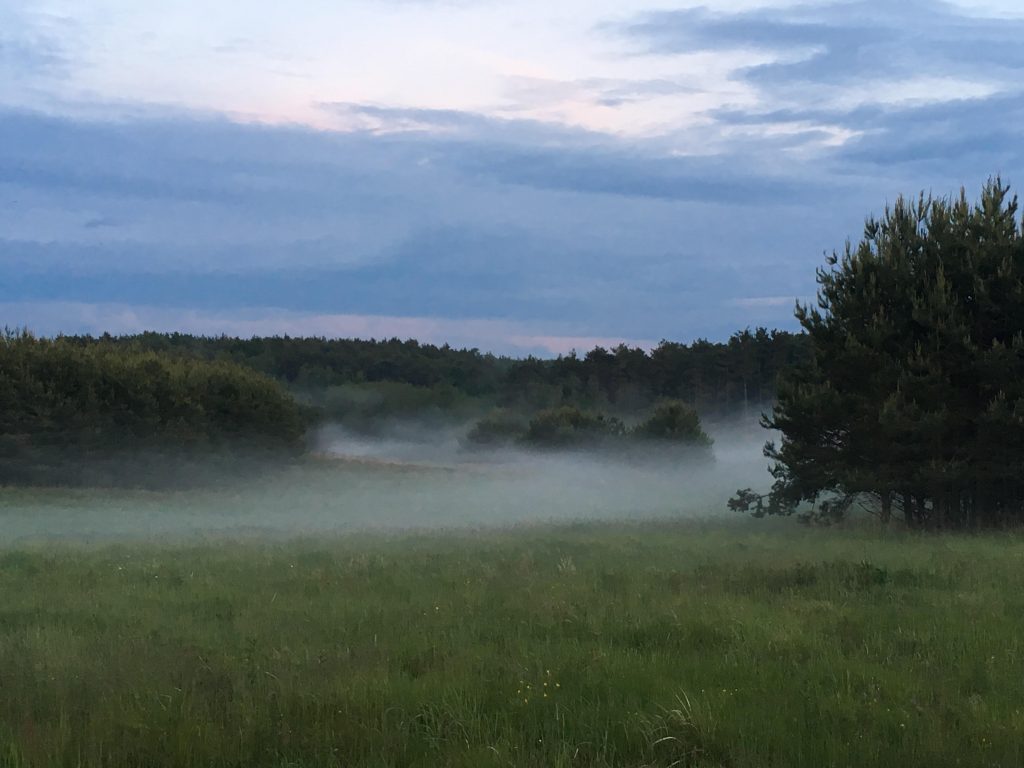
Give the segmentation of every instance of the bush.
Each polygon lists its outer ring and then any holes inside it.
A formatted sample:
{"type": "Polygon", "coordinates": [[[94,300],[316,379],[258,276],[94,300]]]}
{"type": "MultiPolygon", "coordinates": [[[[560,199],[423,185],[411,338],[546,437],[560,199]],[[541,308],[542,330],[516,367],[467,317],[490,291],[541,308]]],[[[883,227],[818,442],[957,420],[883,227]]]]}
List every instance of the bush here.
{"type": "Polygon", "coordinates": [[[571,406],[562,407],[540,411],[529,422],[524,439],[527,444],[542,447],[565,447],[594,446],[604,444],[610,440],[623,437],[627,433],[623,424],[618,418],[586,412],[571,406]]]}
{"type": "Polygon", "coordinates": [[[467,435],[467,441],[479,446],[495,446],[508,445],[522,439],[526,432],[526,425],[523,419],[517,417],[505,411],[496,411],[476,422],[467,435]]]}
{"type": "Polygon", "coordinates": [[[29,334],[6,332],[0,338],[0,483],[29,477],[41,482],[49,471],[64,475],[69,466],[88,458],[106,461],[113,455],[128,456],[145,451],[157,454],[244,448],[248,452],[296,452],[302,448],[307,418],[296,402],[272,379],[234,364],[178,358],[101,343],[86,347],[59,340],[38,339],[29,334]]]}
{"type": "Polygon", "coordinates": [[[711,447],[712,439],[703,431],[698,414],[694,409],[685,403],[673,400],[660,404],[649,418],[634,428],[632,434],[640,438],[665,441],[699,447],[711,447]]]}

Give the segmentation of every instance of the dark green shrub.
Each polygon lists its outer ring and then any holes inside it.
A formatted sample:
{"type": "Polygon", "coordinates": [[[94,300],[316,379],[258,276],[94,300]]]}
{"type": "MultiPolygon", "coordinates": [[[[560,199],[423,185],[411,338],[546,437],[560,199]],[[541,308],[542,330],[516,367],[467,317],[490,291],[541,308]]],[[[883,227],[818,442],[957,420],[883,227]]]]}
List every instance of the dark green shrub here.
{"type": "Polygon", "coordinates": [[[467,440],[471,443],[481,446],[498,446],[511,444],[523,438],[527,428],[524,420],[504,411],[496,411],[476,422],[467,435],[467,440]]]}
{"type": "Polygon", "coordinates": [[[635,427],[632,433],[635,437],[652,440],[668,441],[673,443],[704,447],[710,447],[713,440],[703,431],[698,413],[687,404],[677,400],[660,403],[649,418],[635,427]]]}
{"type": "Polygon", "coordinates": [[[0,334],[0,482],[30,481],[43,483],[50,474],[71,483],[71,472],[86,460],[108,464],[116,457],[191,453],[230,449],[251,452],[298,452],[302,447],[308,417],[277,382],[252,370],[230,363],[197,360],[99,343],[85,347],[62,339],[38,339],[27,333],[0,334]]]}
{"type": "Polygon", "coordinates": [[[625,435],[626,431],[622,422],[617,418],[586,412],[571,406],[561,407],[540,411],[529,422],[524,439],[527,444],[540,447],[571,447],[598,446],[625,435]]]}

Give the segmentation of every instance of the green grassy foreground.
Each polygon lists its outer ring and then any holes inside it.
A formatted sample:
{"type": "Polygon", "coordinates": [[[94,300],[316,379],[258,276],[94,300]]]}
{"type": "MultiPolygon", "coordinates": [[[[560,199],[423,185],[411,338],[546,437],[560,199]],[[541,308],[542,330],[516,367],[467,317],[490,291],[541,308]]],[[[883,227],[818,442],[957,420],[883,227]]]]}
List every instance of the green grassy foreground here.
{"type": "Polygon", "coordinates": [[[814,766],[1015,766],[1024,764],[1024,539],[1018,536],[918,538],[752,524],[719,527],[673,524],[583,526],[408,538],[352,537],[311,542],[19,547],[0,550],[0,764],[16,766],[814,766]]]}

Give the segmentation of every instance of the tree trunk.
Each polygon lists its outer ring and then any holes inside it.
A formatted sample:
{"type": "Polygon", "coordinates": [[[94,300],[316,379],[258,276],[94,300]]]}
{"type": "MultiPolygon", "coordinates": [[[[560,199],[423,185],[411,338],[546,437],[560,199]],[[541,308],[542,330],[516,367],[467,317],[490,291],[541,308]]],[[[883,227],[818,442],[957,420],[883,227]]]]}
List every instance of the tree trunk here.
{"type": "Polygon", "coordinates": [[[946,495],[941,487],[937,486],[932,490],[932,521],[931,519],[932,528],[936,530],[943,530],[946,526],[946,495]]]}
{"type": "Polygon", "coordinates": [[[916,527],[916,510],[915,501],[913,495],[909,493],[903,493],[902,498],[904,521],[908,528],[912,528],[916,527]]]}
{"type": "Polygon", "coordinates": [[[881,521],[884,525],[888,526],[890,522],[892,509],[892,496],[890,491],[886,490],[881,493],[881,508],[880,515],[881,521]]]}

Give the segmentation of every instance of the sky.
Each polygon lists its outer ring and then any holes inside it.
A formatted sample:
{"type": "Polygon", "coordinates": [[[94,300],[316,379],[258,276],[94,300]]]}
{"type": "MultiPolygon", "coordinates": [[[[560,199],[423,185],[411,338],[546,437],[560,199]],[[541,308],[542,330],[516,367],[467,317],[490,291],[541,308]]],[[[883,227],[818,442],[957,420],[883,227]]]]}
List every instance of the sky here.
{"type": "Polygon", "coordinates": [[[0,323],[46,334],[154,329],[242,335],[396,336],[512,354],[552,355],[603,346],[726,338],[744,327],[794,328],[793,303],[814,298],[816,268],[901,194],[977,192],[989,176],[1024,184],[1024,5],[1017,0],[684,1],[628,0],[176,0],[0,0],[0,323]]]}

